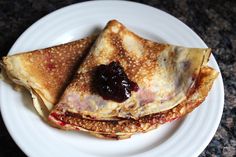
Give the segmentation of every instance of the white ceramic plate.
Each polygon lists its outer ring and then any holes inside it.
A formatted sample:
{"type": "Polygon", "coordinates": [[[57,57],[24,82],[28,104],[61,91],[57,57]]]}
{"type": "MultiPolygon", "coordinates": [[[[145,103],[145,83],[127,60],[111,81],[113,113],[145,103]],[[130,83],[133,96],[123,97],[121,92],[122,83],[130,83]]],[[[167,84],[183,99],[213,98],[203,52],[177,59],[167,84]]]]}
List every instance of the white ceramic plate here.
{"type": "MultiPolygon", "coordinates": [[[[51,127],[42,121],[33,109],[31,100],[29,94],[16,92],[7,83],[1,82],[0,96],[1,102],[1,110],[4,121],[12,137],[22,150],[29,156],[41,156],[48,157],[55,156],[59,157],[64,156],[86,156],[148,156],[146,157],[156,156],[168,157],[179,156],[184,157],[197,156],[201,153],[210,141],[215,133],[220,121],[222,113],[224,101],[224,95],[222,78],[220,74],[215,82],[213,87],[207,98],[201,106],[183,119],[164,125],[160,128],[144,134],[139,134],[134,136],[130,139],[118,141],[105,140],[99,139],[81,132],[65,131],[59,130],[51,127]]],[[[120,21],[130,29],[142,36],[153,40],[191,47],[206,47],[206,45],[191,29],[174,17],[160,10],[144,5],[132,2],[118,1],[92,1],[90,2],[80,3],[63,8],[52,13],[39,20],[24,32],[15,43],[8,54],[41,48],[78,39],[87,36],[96,31],[103,28],[108,21],[112,19],[116,19],[120,21]]],[[[219,68],[213,56],[211,56],[209,65],[219,71],[219,68]]]]}

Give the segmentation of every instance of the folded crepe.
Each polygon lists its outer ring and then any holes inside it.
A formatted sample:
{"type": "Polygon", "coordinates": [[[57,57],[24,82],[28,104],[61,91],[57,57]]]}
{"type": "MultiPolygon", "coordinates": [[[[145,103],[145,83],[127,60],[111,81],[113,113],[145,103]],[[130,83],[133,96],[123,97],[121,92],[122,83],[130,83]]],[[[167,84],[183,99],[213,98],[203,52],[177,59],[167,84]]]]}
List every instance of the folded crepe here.
{"type": "Polygon", "coordinates": [[[91,36],[83,39],[47,48],[13,55],[9,56],[3,57],[2,62],[2,69],[5,73],[8,78],[14,83],[18,85],[26,87],[32,95],[33,101],[34,106],[40,116],[47,120],[49,112],[57,102],[60,96],[68,84],[77,68],[83,59],[87,54],[92,44],[95,39],[95,36],[91,36]]]}
{"type": "MultiPolygon", "coordinates": [[[[51,112],[48,119],[60,128],[86,131],[99,137],[108,138],[124,139],[129,137],[135,133],[148,131],[157,127],[161,124],[180,118],[190,112],[204,101],[218,73],[207,65],[211,50],[206,48],[189,48],[167,44],[163,44],[144,39],[130,31],[123,25],[115,20],[111,20],[107,25],[103,31],[96,40],[88,55],[79,68],[72,81],[68,86],[57,104],[51,112]],[[130,93],[128,99],[118,102],[113,99],[106,98],[93,88],[99,86],[101,82],[96,82],[97,77],[99,77],[99,73],[94,73],[99,66],[105,67],[116,62],[126,72],[121,76],[127,76],[132,83],[137,85],[138,88],[130,93]]],[[[115,98],[119,98],[119,92],[115,91],[110,95],[115,98]]],[[[118,86],[117,90],[121,89],[118,86]]]]}

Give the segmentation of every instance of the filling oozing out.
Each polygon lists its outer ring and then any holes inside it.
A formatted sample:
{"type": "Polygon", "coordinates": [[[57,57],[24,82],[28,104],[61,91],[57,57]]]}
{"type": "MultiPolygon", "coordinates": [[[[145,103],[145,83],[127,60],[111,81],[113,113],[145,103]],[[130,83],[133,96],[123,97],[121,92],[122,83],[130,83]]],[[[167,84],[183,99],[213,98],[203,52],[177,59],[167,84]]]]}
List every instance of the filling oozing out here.
{"type": "Polygon", "coordinates": [[[100,95],[101,96],[106,100],[111,100],[121,103],[119,102],[123,102],[126,100],[130,97],[131,97],[131,91],[138,91],[139,88],[137,84],[129,79],[120,63],[114,61],[107,65],[102,64],[98,66],[94,69],[94,73],[92,81],[92,85],[94,89],[94,91],[100,95]]]}

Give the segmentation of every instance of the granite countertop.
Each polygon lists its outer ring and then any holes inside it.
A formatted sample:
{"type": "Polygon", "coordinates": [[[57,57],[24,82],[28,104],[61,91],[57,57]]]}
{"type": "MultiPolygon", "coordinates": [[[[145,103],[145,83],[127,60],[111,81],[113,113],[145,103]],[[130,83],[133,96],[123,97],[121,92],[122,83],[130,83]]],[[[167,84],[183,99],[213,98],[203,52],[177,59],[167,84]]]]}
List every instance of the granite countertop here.
{"type": "MultiPolygon", "coordinates": [[[[224,156],[228,157],[232,156],[236,156],[236,78],[236,1],[232,0],[225,1],[223,0],[155,0],[145,1],[140,0],[139,2],[153,6],[169,13],[176,17],[185,23],[197,33],[206,43],[210,47],[214,48],[213,53],[220,67],[224,81],[225,95],[225,103],[223,116],[219,127],[214,137],[205,150],[201,153],[200,157],[209,156],[224,156]]],[[[44,1],[28,0],[21,1],[19,0],[0,0],[0,48],[1,56],[6,55],[10,48],[21,33],[41,17],[57,9],[70,4],[76,3],[79,1],[73,0],[62,1],[52,0],[44,1]]],[[[25,156],[10,136],[0,115],[0,156],[25,156]]]]}

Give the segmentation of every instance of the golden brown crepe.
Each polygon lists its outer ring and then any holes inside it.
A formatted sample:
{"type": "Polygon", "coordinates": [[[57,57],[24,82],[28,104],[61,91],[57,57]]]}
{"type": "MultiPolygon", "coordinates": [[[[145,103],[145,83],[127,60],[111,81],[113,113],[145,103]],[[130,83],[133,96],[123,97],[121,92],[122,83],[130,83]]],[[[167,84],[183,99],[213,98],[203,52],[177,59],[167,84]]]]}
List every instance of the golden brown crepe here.
{"type": "Polygon", "coordinates": [[[33,102],[35,107],[37,111],[42,117],[47,119],[49,112],[57,102],[60,96],[68,84],[77,68],[83,59],[87,54],[92,44],[95,39],[95,36],[91,36],[86,38],[68,43],[47,48],[18,54],[4,57],[2,63],[3,69],[9,78],[15,83],[22,86],[26,87],[31,93],[33,98],[33,102]]]}
{"type": "Polygon", "coordinates": [[[127,138],[138,132],[145,132],[155,128],[161,124],[168,122],[181,117],[190,112],[204,101],[218,73],[213,69],[206,66],[210,55],[210,49],[196,48],[189,48],[167,44],[161,44],[142,38],[130,31],[118,21],[112,20],[107,25],[94,44],[85,60],[79,68],[73,80],[66,89],[60,100],[50,114],[49,120],[61,128],[86,131],[99,137],[106,138],[113,138],[122,139],[127,138]],[[131,97],[121,103],[110,100],[105,100],[93,90],[91,84],[93,77],[93,72],[96,67],[102,64],[106,65],[114,61],[119,62],[130,80],[138,84],[139,88],[138,92],[132,92],[131,97]]]}

